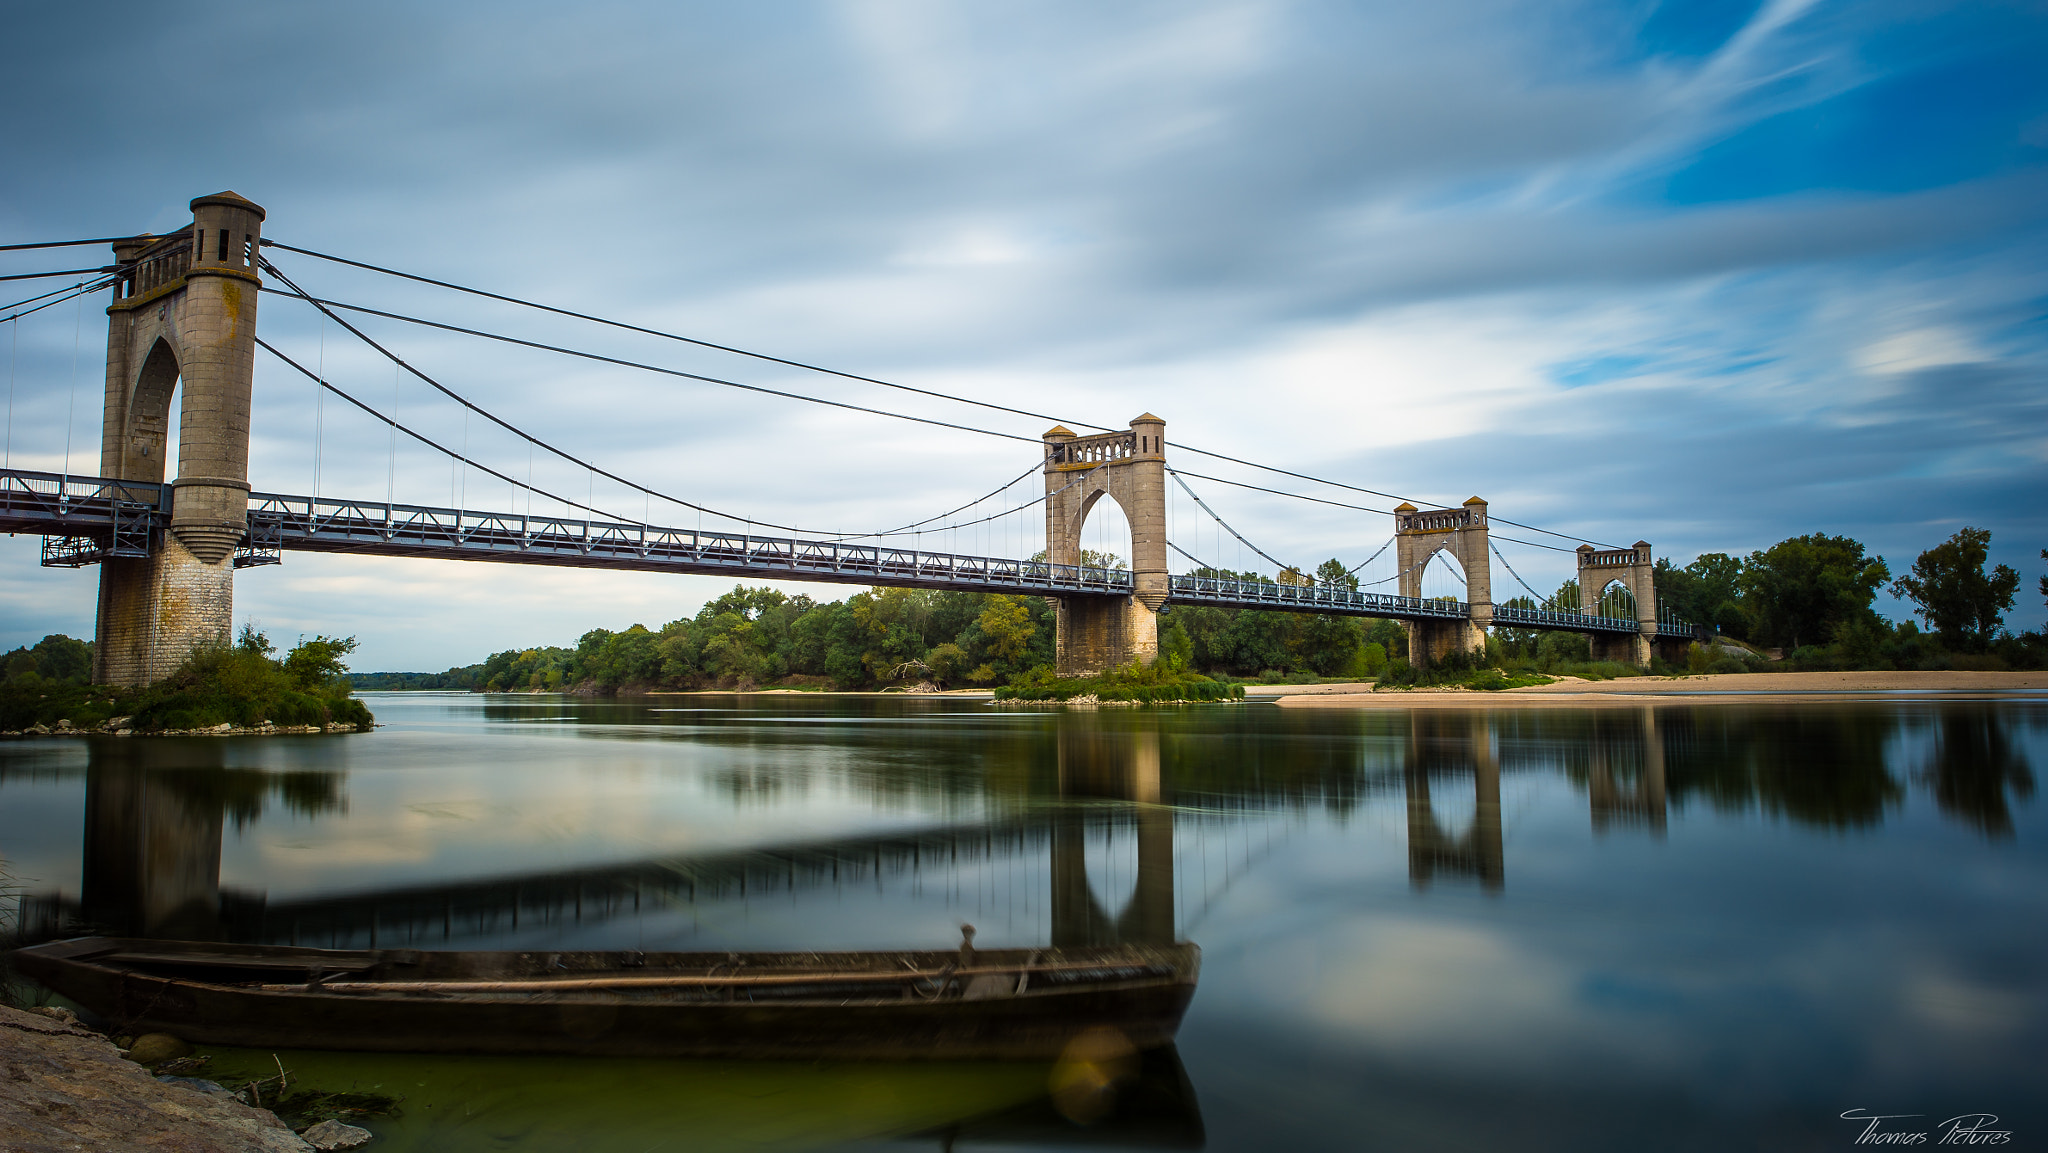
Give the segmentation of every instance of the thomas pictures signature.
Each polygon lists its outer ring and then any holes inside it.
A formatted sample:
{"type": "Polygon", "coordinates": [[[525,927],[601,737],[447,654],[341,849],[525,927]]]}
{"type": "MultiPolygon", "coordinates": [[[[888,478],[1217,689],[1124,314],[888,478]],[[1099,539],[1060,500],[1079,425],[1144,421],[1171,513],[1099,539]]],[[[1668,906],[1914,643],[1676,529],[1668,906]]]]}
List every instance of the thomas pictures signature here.
{"type": "Polygon", "coordinates": [[[1966,1113],[1949,1118],[1928,1129],[1912,1124],[1885,1124],[1926,1116],[1922,1114],[1876,1115],[1858,1107],[1841,1113],[1841,1118],[1864,1125],[1853,1143],[1860,1145],[1898,1145],[1993,1146],[2011,1143],[2011,1131],[1994,1128],[1999,1122],[1998,1115],[1987,1113],[1966,1113]]]}

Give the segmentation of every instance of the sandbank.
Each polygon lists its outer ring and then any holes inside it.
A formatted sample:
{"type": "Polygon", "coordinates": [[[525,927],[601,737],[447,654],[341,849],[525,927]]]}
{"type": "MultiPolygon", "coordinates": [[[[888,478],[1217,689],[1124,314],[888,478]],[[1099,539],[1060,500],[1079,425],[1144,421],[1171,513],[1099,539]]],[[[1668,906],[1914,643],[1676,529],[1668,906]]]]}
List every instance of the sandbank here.
{"type": "Polygon", "coordinates": [[[1870,672],[1803,672],[1699,675],[1673,678],[1641,677],[1596,682],[1567,677],[1551,684],[1494,692],[1431,690],[1373,692],[1365,685],[1247,686],[1247,696],[1268,699],[1285,708],[1492,708],[1599,707],[1651,703],[1686,705],[1929,700],[2048,700],[2048,672],[1876,671],[1870,672]]]}

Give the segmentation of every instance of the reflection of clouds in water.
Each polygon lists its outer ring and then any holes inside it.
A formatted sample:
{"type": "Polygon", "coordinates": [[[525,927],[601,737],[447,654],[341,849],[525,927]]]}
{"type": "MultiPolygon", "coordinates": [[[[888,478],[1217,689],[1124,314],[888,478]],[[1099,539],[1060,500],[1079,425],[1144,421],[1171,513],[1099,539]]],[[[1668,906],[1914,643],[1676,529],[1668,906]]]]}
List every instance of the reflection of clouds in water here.
{"type": "Polygon", "coordinates": [[[2037,1028],[2042,1024],[2038,999],[2024,992],[2001,989],[1944,972],[1924,972],[1911,976],[1904,985],[1902,1004],[1907,1014],[1933,1029],[1958,1035],[1962,1040],[2008,1037],[2031,1025],[2037,1028]]]}
{"type": "Polygon", "coordinates": [[[1536,1030],[1551,1044],[1567,1028],[1575,1029],[1584,1009],[1573,1002],[1571,973],[1552,960],[1531,953],[1508,936],[1489,928],[1416,919],[1375,918],[1349,923],[1315,941],[1278,942],[1255,954],[1254,971],[1270,965],[1275,975],[1268,994],[1310,1020],[1364,1044],[1469,1059],[1473,1047],[1527,1045],[1536,1030]]]}

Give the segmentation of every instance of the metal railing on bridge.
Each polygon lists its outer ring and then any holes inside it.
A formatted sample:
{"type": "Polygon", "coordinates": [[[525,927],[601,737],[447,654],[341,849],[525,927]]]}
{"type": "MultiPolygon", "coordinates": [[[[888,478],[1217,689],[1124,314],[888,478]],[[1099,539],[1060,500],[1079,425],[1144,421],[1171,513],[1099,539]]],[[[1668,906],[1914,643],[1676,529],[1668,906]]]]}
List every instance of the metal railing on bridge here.
{"type": "MultiPolygon", "coordinates": [[[[1510,604],[1496,604],[1493,611],[1493,623],[1498,626],[1593,632],[1638,633],[1642,624],[1637,620],[1543,609],[1532,609],[1510,604]]],[[[1655,635],[1664,637],[1687,638],[1695,637],[1700,631],[1695,625],[1666,612],[1655,627],[1655,635]]]]}
{"type": "MultiPolygon", "coordinates": [[[[237,564],[268,563],[281,550],[433,557],[574,567],[598,567],[1039,595],[1127,595],[1134,590],[1130,572],[1110,568],[951,554],[890,546],[672,528],[640,524],[252,492],[249,499],[249,536],[237,564]]],[[[160,531],[169,525],[171,486],[0,469],[0,531],[45,533],[45,564],[78,566],[116,555],[147,555],[147,548],[135,549],[136,532],[160,531]]]]}
{"type": "Polygon", "coordinates": [[[1493,620],[1495,625],[1502,626],[1601,632],[1636,633],[1641,629],[1638,621],[1628,619],[1542,609],[1529,609],[1497,603],[1494,607],[1493,620]]]}
{"type": "Polygon", "coordinates": [[[1188,575],[1169,577],[1169,603],[1209,607],[1266,608],[1334,614],[1410,618],[1461,619],[1470,617],[1470,606],[1462,602],[1359,592],[1351,589],[1324,585],[1292,585],[1263,581],[1188,575]]]}
{"type": "MultiPolygon", "coordinates": [[[[249,507],[249,536],[236,555],[237,567],[275,563],[282,551],[320,551],[658,571],[1036,595],[1130,595],[1135,588],[1127,570],[942,553],[869,544],[712,532],[638,524],[252,492],[249,507]]],[[[142,557],[169,523],[173,485],[0,469],[0,531],[44,534],[43,564],[76,567],[112,557],[142,557]]],[[[1468,619],[1471,606],[1460,601],[1368,593],[1328,585],[1177,575],[1169,578],[1169,604],[1414,619],[1468,619]]],[[[1638,632],[1639,622],[1627,619],[1495,605],[1495,625],[1590,632],[1638,632]]],[[[1667,618],[1656,631],[1666,637],[1693,637],[1694,625],[1667,618]]]]}

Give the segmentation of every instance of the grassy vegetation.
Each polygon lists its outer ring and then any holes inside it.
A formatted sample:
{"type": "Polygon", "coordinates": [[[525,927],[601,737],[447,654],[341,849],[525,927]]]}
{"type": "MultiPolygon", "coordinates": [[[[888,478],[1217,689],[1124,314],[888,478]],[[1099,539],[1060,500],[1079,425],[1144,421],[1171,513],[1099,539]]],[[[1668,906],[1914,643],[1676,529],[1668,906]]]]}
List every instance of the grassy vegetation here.
{"type": "Polygon", "coordinates": [[[340,722],[366,731],[374,722],[368,709],[352,696],[342,658],[356,646],[353,638],[315,637],[296,646],[280,660],[263,634],[246,628],[237,645],[204,648],[192,654],[172,675],[144,690],[92,685],[81,670],[90,670],[90,645],[61,636],[48,637],[36,647],[6,654],[7,679],[0,686],[0,730],[18,731],[37,725],[95,730],[115,718],[126,717],[123,727],[145,732],[203,729],[229,725],[323,726],[340,722]],[[87,654],[82,664],[76,658],[78,650],[87,654]]]}
{"type": "Polygon", "coordinates": [[[1049,666],[1042,666],[1014,678],[1009,685],[995,689],[996,700],[1045,701],[1065,701],[1092,696],[1096,701],[1158,703],[1224,701],[1243,698],[1243,687],[1188,671],[1171,660],[1161,660],[1150,666],[1134,663],[1088,678],[1059,678],[1049,666]]]}
{"type": "Polygon", "coordinates": [[[1488,665],[1471,655],[1454,654],[1427,668],[1417,668],[1404,659],[1394,659],[1375,685],[1375,692],[1428,688],[1460,688],[1475,691],[1496,691],[1552,683],[1555,677],[1526,670],[1509,671],[1488,665]]]}

